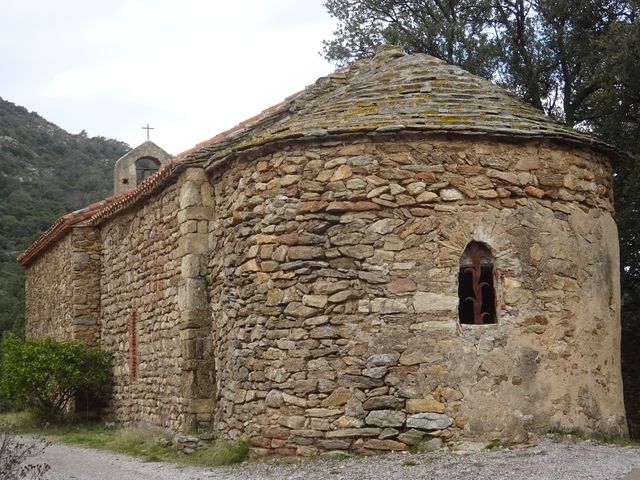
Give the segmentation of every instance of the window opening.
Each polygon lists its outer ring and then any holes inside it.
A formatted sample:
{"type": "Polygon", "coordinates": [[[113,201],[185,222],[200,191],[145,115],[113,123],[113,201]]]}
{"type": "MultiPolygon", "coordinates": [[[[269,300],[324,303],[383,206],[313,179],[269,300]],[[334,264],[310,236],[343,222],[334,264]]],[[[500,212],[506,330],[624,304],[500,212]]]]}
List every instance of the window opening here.
{"type": "Polygon", "coordinates": [[[139,159],[135,161],[136,171],[136,184],[139,184],[151,176],[160,168],[160,164],[156,159],[149,157],[144,157],[139,159]]]}
{"type": "Polygon", "coordinates": [[[461,259],[458,280],[458,286],[459,306],[458,310],[460,324],[474,324],[479,325],[496,323],[496,300],[493,270],[494,272],[493,258],[487,246],[480,242],[472,241],[467,245],[461,259]]]}

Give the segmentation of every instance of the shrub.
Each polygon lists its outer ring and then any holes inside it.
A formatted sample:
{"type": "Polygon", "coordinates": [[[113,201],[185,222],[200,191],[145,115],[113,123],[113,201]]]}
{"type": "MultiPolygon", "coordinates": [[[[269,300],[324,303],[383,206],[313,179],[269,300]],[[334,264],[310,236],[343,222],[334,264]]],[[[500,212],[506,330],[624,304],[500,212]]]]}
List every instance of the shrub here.
{"type": "Polygon", "coordinates": [[[50,468],[48,464],[39,464],[29,461],[32,457],[36,456],[43,452],[49,443],[39,439],[26,439],[19,437],[9,432],[0,432],[0,480],[27,480],[25,479],[37,480],[41,479],[50,468]]]}
{"type": "Polygon", "coordinates": [[[76,341],[59,341],[49,338],[38,340],[23,341],[12,335],[7,335],[3,342],[2,375],[0,382],[0,391],[32,410],[40,420],[57,422],[63,419],[68,408],[69,402],[81,393],[96,398],[104,398],[108,392],[110,381],[109,368],[111,359],[107,353],[98,349],[91,349],[76,341]]]}
{"type": "MultiPolygon", "coordinates": [[[[4,392],[0,390],[0,413],[16,412],[20,407],[17,403],[14,398],[4,392]]],[[[3,342],[0,342],[0,360],[3,356],[3,342]]],[[[1,362],[0,363],[0,382],[2,377],[2,373],[1,362]]],[[[2,303],[0,298],[0,309],[2,303]]],[[[0,321],[0,327],[1,325],[1,319],[0,321]]],[[[1,264],[0,267],[1,270],[1,264]]]]}

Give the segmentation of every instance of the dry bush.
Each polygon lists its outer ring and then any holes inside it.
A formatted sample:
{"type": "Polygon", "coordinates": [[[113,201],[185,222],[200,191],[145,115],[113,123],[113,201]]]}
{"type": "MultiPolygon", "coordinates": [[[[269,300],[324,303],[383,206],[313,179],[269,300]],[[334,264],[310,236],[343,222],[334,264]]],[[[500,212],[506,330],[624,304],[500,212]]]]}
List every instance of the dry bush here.
{"type": "Polygon", "coordinates": [[[49,443],[39,438],[27,438],[18,436],[11,432],[2,431],[0,434],[0,480],[40,480],[50,468],[49,464],[41,463],[32,463],[31,459],[40,454],[46,449],[49,443]]]}

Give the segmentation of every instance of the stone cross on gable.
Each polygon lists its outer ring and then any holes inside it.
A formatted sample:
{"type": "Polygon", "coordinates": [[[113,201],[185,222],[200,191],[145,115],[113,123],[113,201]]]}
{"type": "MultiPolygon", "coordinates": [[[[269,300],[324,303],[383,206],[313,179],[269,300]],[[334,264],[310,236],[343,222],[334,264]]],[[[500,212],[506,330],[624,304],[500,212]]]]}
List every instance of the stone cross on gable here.
{"type": "Polygon", "coordinates": [[[154,129],[154,127],[150,127],[148,123],[147,124],[147,125],[140,128],[147,130],[147,140],[149,140],[149,131],[153,129],[154,129]]]}

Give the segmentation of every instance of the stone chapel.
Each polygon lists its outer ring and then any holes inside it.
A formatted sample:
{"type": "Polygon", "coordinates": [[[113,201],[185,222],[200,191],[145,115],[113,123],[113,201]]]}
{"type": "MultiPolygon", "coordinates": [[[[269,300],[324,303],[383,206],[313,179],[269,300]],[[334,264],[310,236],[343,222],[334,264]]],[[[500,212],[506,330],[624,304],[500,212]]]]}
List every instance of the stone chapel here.
{"type": "Polygon", "coordinates": [[[264,112],[172,159],[149,141],[116,163],[114,196],[62,217],[18,258],[26,270],[26,313],[28,337],[74,338],[112,353],[113,389],[106,416],[125,425],[147,424],[175,432],[206,431],[221,439],[245,438],[260,452],[310,454],[323,450],[403,450],[420,441],[441,445],[466,439],[524,441],[529,433],[555,428],[576,429],[587,435],[626,432],[620,369],[620,296],[617,228],[612,217],[612,163],[625,158],[613,147],[554,122],[492,83],[426,54],[407,55],[396,47],[381,47],[373,58],[354,62],[264,112]]]}

